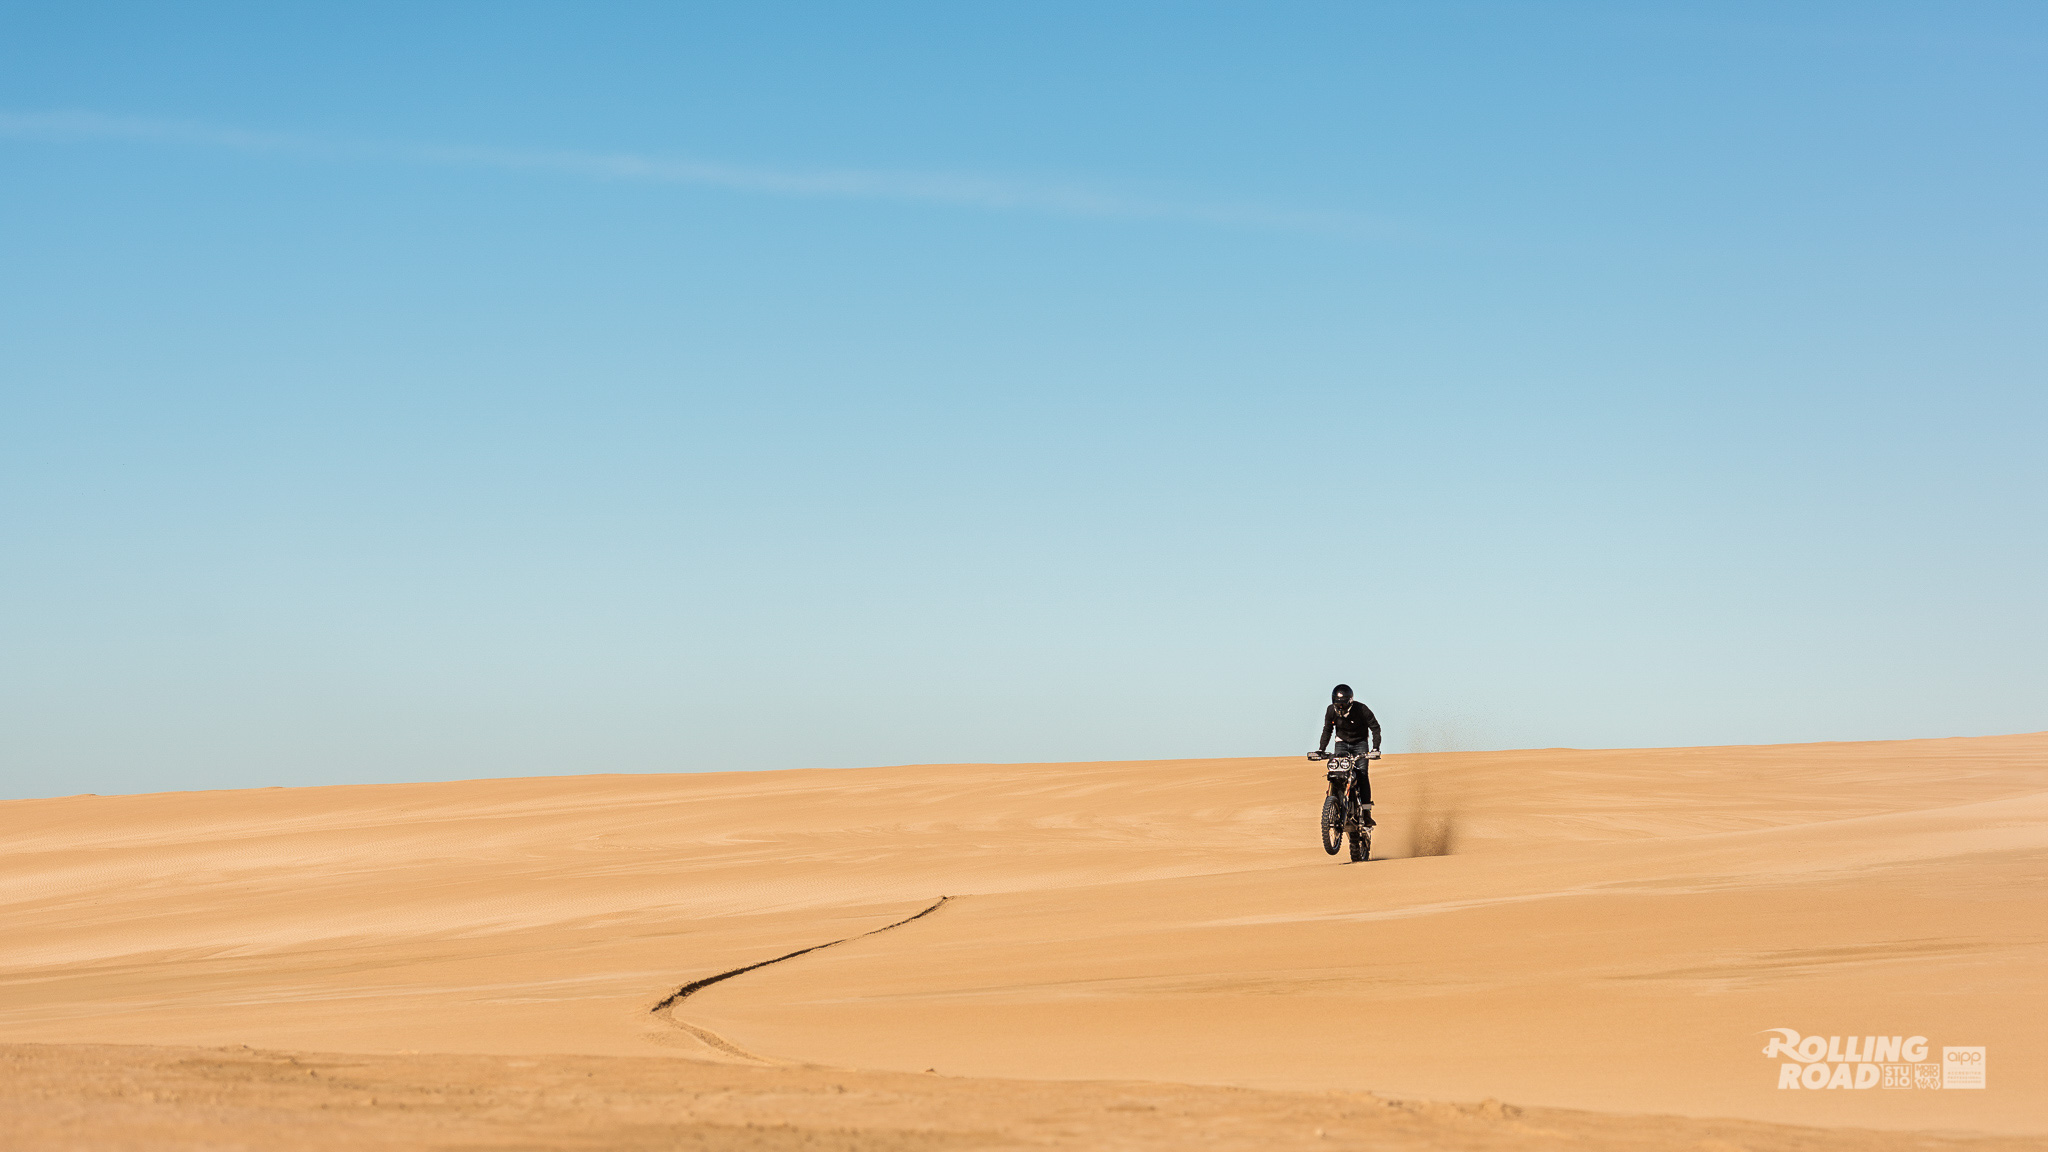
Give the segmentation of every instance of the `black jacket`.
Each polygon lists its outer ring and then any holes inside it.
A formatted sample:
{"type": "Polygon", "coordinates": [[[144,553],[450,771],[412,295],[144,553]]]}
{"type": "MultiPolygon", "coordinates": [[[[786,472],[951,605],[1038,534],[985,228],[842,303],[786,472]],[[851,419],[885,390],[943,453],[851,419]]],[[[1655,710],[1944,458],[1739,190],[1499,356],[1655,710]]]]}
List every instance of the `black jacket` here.
{"type": "Polygon", "coordinates": [[[1334,703],[1327,708],[1318,750],[1326,750],[1334,730],[1339,742],[1360,743],[1370,733],[1372,746],[1377,746],[1381,736],[1380,726],[1371,709],[1361,702],[1353,700],[1341,714],[1334,703]]]}

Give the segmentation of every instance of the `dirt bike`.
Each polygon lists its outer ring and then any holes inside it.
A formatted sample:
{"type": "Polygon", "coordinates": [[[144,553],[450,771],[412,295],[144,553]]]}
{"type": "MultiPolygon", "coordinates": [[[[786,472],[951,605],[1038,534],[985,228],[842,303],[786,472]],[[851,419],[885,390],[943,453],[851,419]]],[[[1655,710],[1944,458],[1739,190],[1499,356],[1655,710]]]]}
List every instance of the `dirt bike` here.
{"type": "Polygon", "coordinates": [[[1379,758],[1379,753],[1374,751],[1361,755],[1331,756],[1322,752],[1307,753],[1309,761],[1328,761],[1327,779],[1342,782],[1326,795],[1320,823],[1322,845],[1327,854],[1336,855],[1348,835],[1350,842],[1349,860],[1356,862],[1368,860],[1374,824],[1370,815],[1371,804],[1358,800],[1353,773],[1361,768],[1361,762],[1379,758]]]}

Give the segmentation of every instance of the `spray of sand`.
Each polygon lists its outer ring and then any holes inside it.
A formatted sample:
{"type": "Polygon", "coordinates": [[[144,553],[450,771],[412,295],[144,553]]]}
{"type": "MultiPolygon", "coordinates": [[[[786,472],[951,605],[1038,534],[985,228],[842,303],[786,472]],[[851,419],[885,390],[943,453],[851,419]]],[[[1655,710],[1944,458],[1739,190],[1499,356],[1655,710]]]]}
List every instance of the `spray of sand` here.
{"type": "Polygon", "coordinates": [[[1455,853],[1460,821],[1460,815],[1455,804],[1439,803],[1433,789],[1426,785],[1410,822],[1410,857],[1446,856],[1455,853]]]}
{"type": "MultiPolygon", "coordinates": [[[[1409,817],[1409,857],[1451,856],[1457,849],[1463,808],[1455,782],[1425,769],[1409,817]]],[[[1411,742],[1412,751],[1425,753],[1458,751],[1470,746],[1473,726],[1464,716],[1425,716],[1418,719],[1411,742]]]]}

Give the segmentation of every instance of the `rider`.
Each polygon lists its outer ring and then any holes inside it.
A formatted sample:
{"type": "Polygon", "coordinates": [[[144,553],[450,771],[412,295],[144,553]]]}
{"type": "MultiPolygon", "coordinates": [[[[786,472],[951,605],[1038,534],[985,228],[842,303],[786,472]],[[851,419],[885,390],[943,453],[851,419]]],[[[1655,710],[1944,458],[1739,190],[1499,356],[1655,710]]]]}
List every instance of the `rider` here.
{"type": "MultiPolygon", "coordinates": [[[[1359,757],[1351,774],[1355,792],[1364,810],[1366,827],[1376,826],[1370,811],[1373,805],[1366,765],[1368,757],[1378,753],[1381,736],[1380,724],[1368,706],[1355,700],[1352,688],[1346,684],[1339,684],[1333,689],[1318,746],[1319,753],[1327,749],[1333,730],[1337,738],[1334,755],[1359,757]]],[[[1331,777],[1330,784],[1332,795],[1343,798],[1343,777],[1331,777]]]]}

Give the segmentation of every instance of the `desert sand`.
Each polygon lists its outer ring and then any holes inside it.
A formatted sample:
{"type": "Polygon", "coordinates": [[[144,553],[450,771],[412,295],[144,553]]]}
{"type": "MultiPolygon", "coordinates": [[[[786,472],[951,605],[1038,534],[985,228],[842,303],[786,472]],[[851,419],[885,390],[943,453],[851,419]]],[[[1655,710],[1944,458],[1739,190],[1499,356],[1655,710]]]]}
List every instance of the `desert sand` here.
{"type": "Polygon", "coordinates": [[[1382,829],[1372,861],[1342,864],[1315,843],[1321,773],[1301,758],[545,778],[0,802],[0,1142],[12,1147],[282,1146],[491,1147],[2020,1147],[2042,1147],[2048,1123],[2048,734],[1907,742],[1613,751],[1552,750],[1389,756],[1374,768],[1382,829]],[[1827,1037],[1905,1036],[1986,1049],[1984,1090],[1781,1090],[1771,1028],[1827,1037]],[[818,947],[671,998],[692,982],[818,947]]]}

